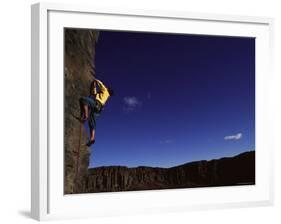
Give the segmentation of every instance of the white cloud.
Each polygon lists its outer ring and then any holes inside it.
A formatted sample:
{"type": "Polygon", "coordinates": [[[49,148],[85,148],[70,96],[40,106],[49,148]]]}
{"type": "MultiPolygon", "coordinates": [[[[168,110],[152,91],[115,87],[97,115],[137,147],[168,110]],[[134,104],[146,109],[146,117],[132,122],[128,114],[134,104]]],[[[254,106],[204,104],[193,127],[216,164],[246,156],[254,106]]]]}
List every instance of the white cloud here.
{"type": "Polygon", "coordinates": [[[162,140],[161,139],[160,144],[169,144],[173,142],[173,140],[169,139],[165,139],[167,140],[162,140]]]}
{"type": "Polygon", "coordinates": [[[225,135],[224,140],[237,140],[241,139],[243,135],[241,134],[243,133],[237,133],[239,134],[226,136],[225,135]]]}
{"type": "Polygon", "coordinates": [[[134,96],[127,96],[123,98],[124,104],[124,110],[127,112],[134,111],[139,107],[140,107],[142,103],[134,96]]]}

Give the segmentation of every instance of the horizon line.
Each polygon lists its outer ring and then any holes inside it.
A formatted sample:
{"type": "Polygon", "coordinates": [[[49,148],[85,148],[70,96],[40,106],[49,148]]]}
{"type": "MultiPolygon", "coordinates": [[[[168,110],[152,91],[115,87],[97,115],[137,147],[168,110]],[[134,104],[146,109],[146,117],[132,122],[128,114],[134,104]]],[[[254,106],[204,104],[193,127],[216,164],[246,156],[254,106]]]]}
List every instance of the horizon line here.
{"type": "Polygon", "coordinates": [[[255,149],[250,150],[246,151],[236,154],[232,156],[224,156],[217,158],[207,160],[205,159],[200,160],[190,161],[176,165],[168,167],[150,166],[145,165],[135,166],[117,165],[110,165],[94,167],[88,167],[88,169],[96,169],[100,168],[115,167],[122,167],[131,169],[142,168],[142,167],[149,168],[156,168],[167,169],[177,167],[188,164],[196,162],[206,161],[207,162],[215,160],[218,160],[228,158],[233,158],[241,155],[246,153],[255,152],[255,149]]]}

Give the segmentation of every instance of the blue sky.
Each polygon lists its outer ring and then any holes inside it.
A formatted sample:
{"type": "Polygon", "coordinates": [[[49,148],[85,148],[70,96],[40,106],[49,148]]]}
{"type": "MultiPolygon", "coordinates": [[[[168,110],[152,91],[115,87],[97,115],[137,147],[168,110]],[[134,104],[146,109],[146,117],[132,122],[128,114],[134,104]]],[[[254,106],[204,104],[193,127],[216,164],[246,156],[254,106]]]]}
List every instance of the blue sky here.
{"type": "Polygon", "coordinates": [[[191,161],[218,158],[225,156],[231,156],[245,151],[254,150],[255,144],[255,38],[190,35],[179,35],[148,33],[101,31],[96,50],[96,67],[97,77],[114,89],[115,95],[109,99],[101,116],[97,119],[96,142],[91,148],[90,167],[117,165],[122,165],[130,167],[143,166],[169,167],[191,161]]]}

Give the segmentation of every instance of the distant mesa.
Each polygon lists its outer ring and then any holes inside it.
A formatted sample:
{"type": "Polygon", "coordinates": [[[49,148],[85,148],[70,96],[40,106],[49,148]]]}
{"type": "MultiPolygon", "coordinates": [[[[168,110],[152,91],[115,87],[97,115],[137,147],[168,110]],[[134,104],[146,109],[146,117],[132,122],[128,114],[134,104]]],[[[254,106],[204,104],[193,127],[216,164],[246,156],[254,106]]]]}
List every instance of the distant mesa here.
{"type": "Polygon", "coordinates": [[[205,187],[222,186],[245,185],[251,185],[255,184],[255,151],[249,151],[236,156],[206,161],[207,160],[186,163],[181,165],[169,168],[160,168],[140,166],[135,168],[129,168],[125,166],[110,166],[94,168],[89,169],[87,180],[84,187],[85,191],[84,193],[105,192],[128,191],[146,190],[165,189],[184,188],[205,187]]]}

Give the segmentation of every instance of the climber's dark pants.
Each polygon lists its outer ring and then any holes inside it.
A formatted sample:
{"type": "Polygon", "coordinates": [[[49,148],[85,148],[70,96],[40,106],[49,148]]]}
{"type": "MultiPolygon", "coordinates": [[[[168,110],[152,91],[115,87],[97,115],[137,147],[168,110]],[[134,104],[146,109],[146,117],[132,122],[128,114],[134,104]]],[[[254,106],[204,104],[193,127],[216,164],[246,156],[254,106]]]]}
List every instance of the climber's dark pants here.
{"type": "Polygon", "coordinates": [[[98,102],[94,97],[95,96],[90,95],[87,97],[81,97],[79,101],[80,101],[81,111],[83,111],[83,105],[88,105],[89,111],[89,115],[88,120],[89,126],[91,130],[94,129],[95,131],[96,127],[96,117],[99,116],[100,113],[96,110],[98,102]]]}

